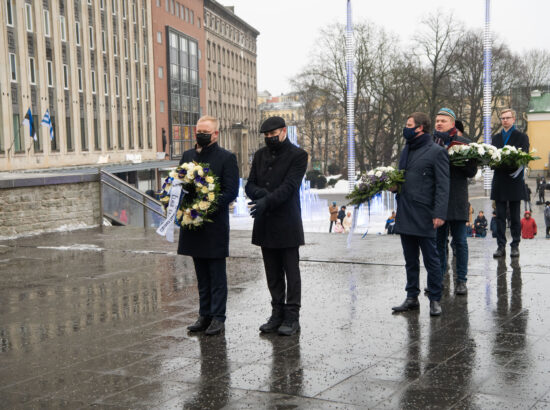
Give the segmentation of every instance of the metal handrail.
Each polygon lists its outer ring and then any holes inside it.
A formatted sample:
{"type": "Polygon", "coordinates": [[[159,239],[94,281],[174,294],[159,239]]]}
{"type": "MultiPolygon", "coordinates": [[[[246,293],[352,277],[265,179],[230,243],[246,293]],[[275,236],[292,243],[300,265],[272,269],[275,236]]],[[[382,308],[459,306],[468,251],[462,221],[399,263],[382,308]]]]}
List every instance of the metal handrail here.
{"type": "Polygon", "coordinates": [[[155,199],[148,196],[125,181],[110,173],[101,169],[100,172],[100,182],[106,185],[120,193],[153,212],[162,217],[165,217],[164,213],[160,213],[158,210],[151,207],[144,202],[147,200],[162,206],[161,202],[155,199]],[[110,178],[142,197],[142,201],[139,200],[120,189],[103,179],[103,177],[110,178]]]}

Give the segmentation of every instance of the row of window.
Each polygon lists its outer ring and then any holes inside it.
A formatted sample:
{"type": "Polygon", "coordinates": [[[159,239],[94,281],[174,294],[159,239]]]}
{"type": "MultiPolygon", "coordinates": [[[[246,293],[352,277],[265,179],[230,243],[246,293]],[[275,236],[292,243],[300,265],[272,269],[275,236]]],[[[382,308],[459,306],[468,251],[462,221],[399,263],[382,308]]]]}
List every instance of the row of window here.
{"type": "Polygon", "coordinates": [[[233,69],[246,75],[255,75],[256,68],[254,62],[246,58],[240,56],[236,53],[220,45],[213,42],[207,41],[207,59],[219,63],[223,66],[233,69]]]}
{"type": "MultiPolygon", "coordinates": [[[[12,82],[17,82],[17,58],[15,54],[9,52],[10,72],[10,78],[12,82]]],[[[29,56],[29,81],[31,85],[37,85],[37,71],[34,58],[29,56]]],[[[53,63],[51,60],[47,60],[47,83],[48,87],[54,87],[54,82],[53,63]]],[[[69,90],[69,74],[68,65],[64,64],[63,67],[63,83],[64,89],[69,90]]],[[[83,84],[82,69],[77,67],[78,85],[78,91],[83,93],[83,84]]],[[[96,95],[96,74],[93,69],[91,72],[91,81],[92,93],[96,95]]],[[[108,75],[104,73],[104,93],[107,97],[109,94],[109,86],[108,75]]],[[[115,75],[115,95],[119,97],[119,76],[115,75]]],[[[130,79],[126,77],[126,96],[128,100],[130,97],[130,79]]],[[[145,98],[147,102],[149,99],[149,88],[147,80],[145,83],[145,98]]],[[[136,80],[136,99],[140,100],[140,89],[139,82],[136,80]]]]}
{"type": "Polygon", "coordinates": [[[209,12],[205,12],[205,26],[230,40],[251,51],[254,52],[256,51],[256,43],[252,38],[223,20],[209,12]]]}
{"type": "MultiPolygon", "coordinates": [[[[194,11],[186,7],[178,1],[172,0],[165,0],[165,10],[175,16],[191,24],[195,25],[195,16],[194,11]]],[[[201,29],[201,19],[197,15],[197,26],[201,29]]],[[[161,8],[161,0],[156,0],[156,6],[161,8]]]]}
{"type": "Polygon", "coordinates": [[[208,89],[214,91],[218,90],[231,95],[236,96],[241,96],[246,97],[248,96],[246,92],[249,88],[251,89],[254,87],[249,87],[243,82],[236,80],[224,77],[219,77],[214,73],[208,72],[208,89]]]}

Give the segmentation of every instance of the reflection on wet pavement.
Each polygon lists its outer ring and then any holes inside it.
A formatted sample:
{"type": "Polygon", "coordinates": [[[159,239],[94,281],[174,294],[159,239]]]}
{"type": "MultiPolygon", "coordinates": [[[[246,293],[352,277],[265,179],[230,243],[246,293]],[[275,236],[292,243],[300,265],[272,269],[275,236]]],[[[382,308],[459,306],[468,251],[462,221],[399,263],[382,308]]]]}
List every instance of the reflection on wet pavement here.
{"type": "Polygon", "coordinates": [[[345,239],[323,234],[309,234],[302,255],[302,334],[290,338],[259,334],[258,327],[271,312],[259,250],[250,245],[250,232],[232,231],[231,255],[228,261],[229,301],[225,336],[209,337],[189,335],[185,327],[196,318],[198,307],[195,276],[191,259],[175,255],[175,245],[164,242],[152,232],[133,228],[101,228],[69,233],[60,233],[0,242],[0,408],[84,408],[129,409],[306,408],[323,409],[374,408],[425,409],[550,408],[550,299],[543,290],[550,288],[550,269],[547,262],[548,245],[542,240],[522,242],[522,260],[492,260],[493,241],[480,239],[470,242],[470,272],[467,297],[454,296],[452,260],[442,302],[444,313],[440,318],[429,317],[427,298],[421,301],[421,310],[392,316],[390,307],[404,297],[404,269],[398,238],[375,236],[353,242],[352,249],[346,249],[345,239]]]}

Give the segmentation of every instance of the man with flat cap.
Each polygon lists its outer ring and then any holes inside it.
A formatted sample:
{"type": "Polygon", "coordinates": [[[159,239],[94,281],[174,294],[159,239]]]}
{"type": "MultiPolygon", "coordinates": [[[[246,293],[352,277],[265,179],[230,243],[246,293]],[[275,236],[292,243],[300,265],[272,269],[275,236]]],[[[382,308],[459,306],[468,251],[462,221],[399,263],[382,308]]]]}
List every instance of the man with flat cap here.
{"type": "Polygon", "coordinates": [[[254,219],[252,243],[261,247],[268,286],[271,295],[272,313],[267,322],[259,328],[262,333],[277,333],[289,336],[300,331],[299,312],[301,304],[301,280],[299,266],[299,246],[304,244],[304,236],[301,215],[299,189],[307,168],[308,156],[304,150],[292,144],[287,137],[286,125],[283,118],[276,116],[264,120],[259,132],[264,134],[266,146],[260,149],[255,153],[249,177],[245,189],[247,195],[252,201],[251,215],[254,219]]]}

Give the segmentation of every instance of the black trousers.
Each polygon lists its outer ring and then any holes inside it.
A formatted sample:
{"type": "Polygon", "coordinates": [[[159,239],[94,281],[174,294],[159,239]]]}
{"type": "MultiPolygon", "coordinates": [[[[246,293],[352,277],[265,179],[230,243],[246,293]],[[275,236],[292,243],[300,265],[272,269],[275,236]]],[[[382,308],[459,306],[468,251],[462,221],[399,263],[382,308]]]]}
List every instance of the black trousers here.
{"type": "Polygon", "coordinates": [[[511,246],[514,247],[519,245],[521,238],[521,224],[520,219],[521,201],[496,201],[496,212],[497,232],[496,230],[497,243],[499,247],[503,247],[507,244],[506,233],[506,216],[507,206],[509,207],[510,215],[510,228],[512,239],[511,246]]]}
{"type": "Polygon", "coordinates": [[[299,247],[285,248],[276,249],[262,247],[262,252],[268,287],[272,298],[272,315],[276,317],[281,317],[287,320],[298,320],[301,303],[301,279],[299,267],[299,247]]]}
{"type": "Polygon", "coordinates": [[[194,257],[193,260],[197,278],[200,303],[199,312],[200,316],[212,318],[224,322],[226,318],[227,287],[226,266],[226,258],[213,259],[197,258],[194,257]]]}
{"type": "Polygon", "coordinates": [[[330,234],[332,231],[333,224],[335,224],[335,221],[330,221],[329,232],[330,234]]]}
{"type": "Polygon", "coordinates": [[[407,282],[406,289],[408,298],[416,298],[420,293],[419,277],[420,271],[420,263],[419,256],[421,250],[424,264],[427,271],[427,285],[429,292],[429,299],[437,301],[441,299],[443,275],[441,275],[440,262],[435,238],[424,237],[401,234],[401,239],[404,257],[406,264],[407,282]]]}

